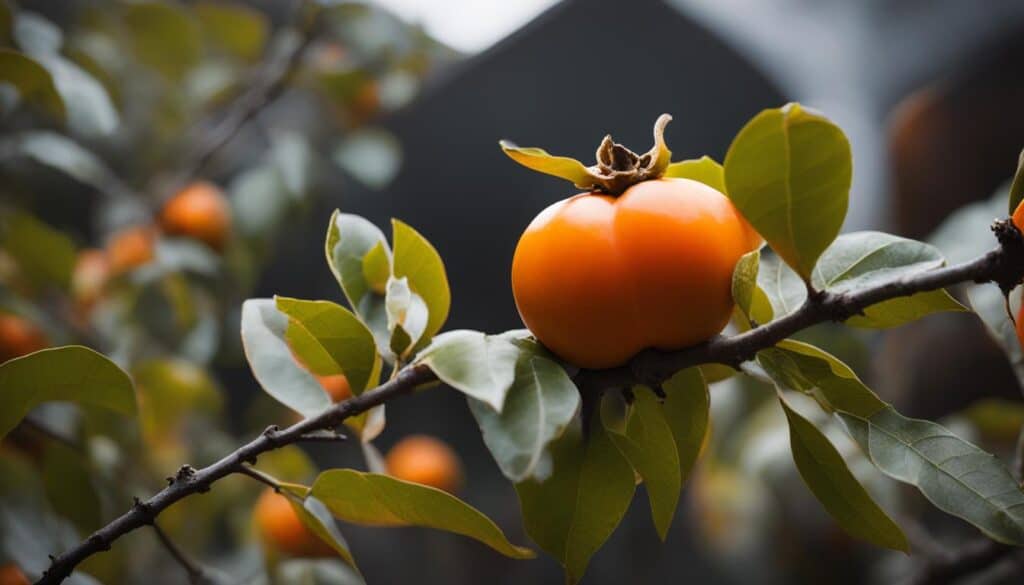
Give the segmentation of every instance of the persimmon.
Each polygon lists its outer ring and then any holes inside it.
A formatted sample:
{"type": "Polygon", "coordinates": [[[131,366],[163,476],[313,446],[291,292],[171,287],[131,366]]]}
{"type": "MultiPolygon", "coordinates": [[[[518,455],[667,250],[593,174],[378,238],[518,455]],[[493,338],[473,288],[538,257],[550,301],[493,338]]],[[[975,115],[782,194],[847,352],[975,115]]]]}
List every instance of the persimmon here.
{"type": "Polygon", "coordinates": [[[332,402],[339,403],[352,397],[351,389],[347,377],[343,374],[337,374],[335,375],[315,376],[318,381],[330,397],[332,402]]]}
{"type": "Polygon", "coordinates": [[[95,249],[85,249],[78,253],[76,263],[72,274],[71,289],[75,300],[83,306],[89,307],[102,297],[103,291],[110,276],[111,268],[107,255],[103,250],[95,249]]]}
{"type": "Polygon", "coordinates": [[[215,250],[222,250],[231,230],[231,217],[230,206],[223,192],[216,186],[207,182],[194,182],[176,194],[165,204],[160,217],[160,226],[166,234],[189,237],[203,242],[215,250]]]}
{"type": "Polygon", "coordinates": [[[448,445],[438,439],[424,435],[412,435],[398,442],[388,453],[385,459],[386,467],[389,474],[398,479],[430,486],[452,493],[457,492],[462,483],[461,465],[458,457],[448,445]]]}
{"type": "Polygon", "coordinates": [[[265,544],[287,555],[297,557],[319,557],[334,556],[334,551],[326,543],[309,530],[301,520],[287,497],[277,493],[271,488],[267,488],[258,498],[254,511],[254,520],[260,536],[265,544]]]}
{"type": "Polygon", "coordinates": [[[41,328],[21,316],[7,313],[0,313],[0,363],[46,348],[49,344],[48,338],[41,328]]]}
{"type": "Polygon", "coordinates": [[[106,246],[107,256],[111,274],[118,275],[130,271],[151,261],[155,255],[155,235],[151,226],[141,225],[123,229],[117,232],[109,238],[106,246]]]}
{"type": "Polygon", "coordinates": [[[738,258],[760,245],[760,238],[723,193],[701,182],[683,178],[661,178],[670,154],[664,147],[657,127],[655,149],[641,157],[606,139],[599,154],[599,165],[586,170],[595,174],[593,189],[550,205],[529,224],[518,243],[513,257],[511,278],[514,298],[522,320],[539,341],[566,361],[585,368],[607,368],[621,365],[644,348],[675,350],[700,343],[720,332],[730,319],[733,306],[730,278],[738,258]]]}
{"type": "Polygon", "coordinates": [[[23,572],[13,563],[8,563],[0,567],[0,585],[29,585],[30,582],[23,572]]]}
{"type": "Polygon", "coordinates": [[[1015,226],[1020,230],[1024,230],[1024,200],[1017,206],[1012,215],[1012,221],[1015,226]]]}

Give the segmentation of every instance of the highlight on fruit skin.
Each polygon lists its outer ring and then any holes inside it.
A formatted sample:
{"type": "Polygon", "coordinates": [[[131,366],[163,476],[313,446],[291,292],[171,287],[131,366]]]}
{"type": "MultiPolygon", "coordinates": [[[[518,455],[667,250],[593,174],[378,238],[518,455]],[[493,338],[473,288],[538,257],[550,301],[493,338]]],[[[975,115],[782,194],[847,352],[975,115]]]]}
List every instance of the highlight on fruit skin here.
{"type": "Polygon", "coordinates": [[[139,225],[119,230],[108,239],[106,246],[107,257],[109,262],[111,275],[119,275],[132,270],[150,262],[155,258],[155,251],[156,235],[153,227],[146,225],[139,225]]]}
{"type": "Polygon", "coordinates": [[[93,305],[101,298],[112,271],[111,265],[105,251],[93,248],[89,248],[79,252],[72,274],[71,285],[72,296],[82,306],[87,308],[93,305]]]}
{"type": "Polygon", "coordinates": [[[425,435],[412,435],[401,440],[386,454],[385,463],[388,474],[402,480],[434,487],[454,494],[461,488],[463,479],[460,460],[453,450],[441,440],[425,435]]]}
{"type": "Polygon", "coordinates": [[[347,378],[344,374],[337,374],[333,375],[314,375],[334,403],[341,402],[350,398],[353,396],[350,385],[347,378]]]}
{"type": "Polygon", "coordinates": [[[9,313],[0,313],[0,363],[44,349],[49,346],[49,339],[41,328],[23,317],[9,313]]]}
{"type": "Polygon", "coordinates": [[[30,582],[23,572],[13,563],[8,563],[0,567],[0,585],[30,585],[30,582]]]}
{"type": "Polygon", "coordinates": [[[190,184],[167,201],[160,215],[160,225],[163,231],[169,235],[188,237],[202,242],[218,252],[222,250],[230,234],[231,228],[231,212],[229,202],[221,190],[212,183],[201,181],[190,184]]]}
{"type": "Polygon", "coordinates": [[[327,557],[336,555],[333,549],[319,538],[306,527],[293,508],[287,496],[277,493],[270,487],[263,491],[258,499],[253,512],[255,525],[262,542],[276,551],[292,557],[327,557]]]}

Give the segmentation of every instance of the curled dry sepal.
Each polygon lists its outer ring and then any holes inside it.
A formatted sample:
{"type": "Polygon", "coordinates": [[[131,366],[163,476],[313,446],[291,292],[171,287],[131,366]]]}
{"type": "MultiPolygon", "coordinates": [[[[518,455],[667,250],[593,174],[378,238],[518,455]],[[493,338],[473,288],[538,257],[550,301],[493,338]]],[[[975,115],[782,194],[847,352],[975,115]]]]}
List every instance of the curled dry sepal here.
{"type": "MultiPolygon", "coordinates": [[[[752,252],[735,267],[733,283],[738,334],[674,352],[642,352],[625,368],[583,372],[561,362],[522,330],[493,335],[459,329],[438,335],[449,311],[450,293],[441,257],[420,233],[396,220],[390,242],[376,226],[357,216],[335,213],[330,222],[324,252],[348,305],[283,298],[247,301],[243,313],[242,333],[247,356],[258,381],[271,396],[308,418],[291,427],[260,437],[214,465],[196,471],[191,482],[177,482],[99,531],[105,545],[146,523],[171,504],[250,464],[262,453],[346,424],[365,443],[384,428],[384,403],[440,380],[463,392],[500,469],[516,485],[527,533],[536,544],[561,562],[571,583],[582,578],[590,558],[612,533],[631,503],[638,477],[645,485],[655,529],[664,539],[709,427],[708,384],[740,372],[774,385],[788,421],[795,465],[815,496],[848,533],[884,547],[907,551],[907,539],[896,522],[871,498],[805,407],[815,405],[842,424],[879,470],[918,489],[940,509],[969,521],[996,542],[1024,545],[1024,493],[1002,462],[936,424],[903,417],[866,387],[849,367],[819,348],[787,339],[791,334],[824,321],[844,321],[853,327],[888,328],[941,311],[965,311],[941,287],[972,281],[1019,282],[1024,272],[1024,246],[1009,239],[984,256],[949,268],[933,246],[877,232],[837,235],[845,217],[852,164],[849,145],[841,130],[821,114],[792,104],[758,113],[736,136],[722,166],[708,157],[673,163],[661,137],[667,117],[659,118],[653,150],[640,157],[606,140],[595,168],[541,151],[502,144],[509,156],[534,169],[568,179],[582,188],[615,191],[631,181],[664,176],[699,180],[725,193],[772,249],[752,252]],[[354,397],[334,406],[312,375],[347,375],[354,397]]],[[[428,487],[352,470],[327,470],[310,486],[290,486],[307,525],[354,567],[356,563],[330,517],[368,525],[423,525],[467,535],[511,557],[526,558],[531,552],[511,544],[493,522],[453,496],[428,487]]],[[[58,582],[98,548],[88,539],[57,557],[45,582],[58,582]]],[[[17,361],[2,366],[1,377],[17,366],[17,361]]]]}

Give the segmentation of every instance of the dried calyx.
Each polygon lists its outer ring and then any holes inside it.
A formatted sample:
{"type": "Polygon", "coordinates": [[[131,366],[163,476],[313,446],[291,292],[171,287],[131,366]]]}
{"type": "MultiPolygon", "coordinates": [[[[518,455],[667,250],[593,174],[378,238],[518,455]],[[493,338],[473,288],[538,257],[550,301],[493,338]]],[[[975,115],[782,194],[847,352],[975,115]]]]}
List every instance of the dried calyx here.
{"type": "Polygon", "coordinates": [[[665,127],[672,118],[666,113],[657,118],[654,128],[654,146],[647,152],[640,155],[613,141],[611,136],[606,136],[597,150],[597,164],[588,167],[573,158],[554,156],[539,148],[519,147],[503,140],[500,144],[505,153],[520,164],[537,171],[569,180],[578,188],[614,195],[619,195],[636,183],[661,177],[670,163],[671,153],[665,143],[663,135],[665,127]]]}

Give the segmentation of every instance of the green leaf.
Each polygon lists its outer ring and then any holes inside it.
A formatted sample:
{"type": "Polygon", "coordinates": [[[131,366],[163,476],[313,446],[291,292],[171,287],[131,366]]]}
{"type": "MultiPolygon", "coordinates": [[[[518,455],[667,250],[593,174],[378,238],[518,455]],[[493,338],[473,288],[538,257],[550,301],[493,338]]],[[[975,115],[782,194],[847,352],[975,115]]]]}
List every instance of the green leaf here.
{"type": "Polygon", "coordinates": [[[772,305],[768,297],[758,284],[758,277],[760,258],[760,250],[755,250],[742,256],[736,265],[733,272],[731,292],[735,303],[747,319],[762,324],[767,323],[773,319],[772,305]]]}
{"type": "Polygon", "coordinates": [[[531,539],[564,566],[568,584],[580,582],[592,556],[615,530],[627,510],[635,489],[635,476],[632,467],[611,441],[600,420],[595,416],[585,442],[579,429],[570,429],[552,444],[553,472],[545,481],[529,480],[516,484],[525,528],[531,539]]]}
{"type": "Polygon", "coordinates": [[[331,402],[323,388],[309,371],[300,366],[293,357],[286,336],[289,320],[288,316],[278,310],[273,299],[248,299],[242,305],[241,334],[244,351],[254,376],[264,390],[272,397],[281,403],[306,417],[316,415],[330,406],[331,402]]]}
{"type": "Polygon", "coordinates": [[[325,250],[328,263],[348,301],[349,305],[374,334],[380,353],[385,354],[389,352],[390,332],[388,328],[384,294],[376,292],[366,278],[363,261],[376,246],[381,245],[385,250],[389,250],[384,234],[375,225],[361,217],[336,211],[331,216],[325,244],[325,250]]]}
{"type": "Polygon", "coordinates": [[[83,346],[63,346],[39,351],[22,357],[10,360],[0,365],[0,387],[3,391],[0,395],[0,439],[7,435],[35,406],[47,401],[67,401],[104,408],[125,415],[134,415],[136,411],[134,386],[127,374],[105,356],[83,346]]]}
{"type": "Polygon", "coordinates": [[[58,442],[51,442],[46,445],[42,458],[42,475],[47,498],[57,513],[71,521],[82,533],[90,533],[102,526],[102,508],[100,499],[92,479],[94,472],[89,467],[88,458],[78,451],[58,442]]]}
{"type": "Polygon", "coordinates": [[[489,336],[477,331],[465,330],[454,330],[437,336],[419,355],[417,361],[427,366],[446,384],[487,405],[497,413],[501,412],[508,392],[516,378],[516,363],[520,356],[520,350],[507,338],[500,336],[489,336]]]}
{"type": "Polygon", "coordinates": [[[157,440],[166,440],[167,435],[179,430],[186,421],[196,418],[198,413],[216,414],[220,412],[223,402],[222,392],[203,367],[181,359],[148,359],[132,365],[131,374],[140,396],[139,405],[140,419],[145,436],[157,440]]]}
{"type": "Polygon", "coordinates": [[[363,257],[363,277],[371,289],[379,293],[384,293],[387,289],[387,283],[390,277],[392,271],[391,267],[392,263],[390,251],[386,246],[384,242],[379,242],[363,257]]]}
{"type": "Polygon", "coordinates": [[[388,131],[376,128],[365,128],[348,132],[333,152],[332,158],[336,164],[365,186],[373,190],[380,190],[386,187],[394,180],[401,168],[403,155],[400,141],[388,131]]]}
{"type": "Polygon", "coordinates": [[[57,89],[50,73],[37,61],[19,52],[5,48],[0,48],[0,82],[9,83],[17,89],[22,100],[35,106],[60,120],[64,120],[66,112],[64,101],[57,89]]]}
{"type": "Polygon", "coordinates": [[[724,194],[726,190],[724,167],[708,156],[703,156],[698,159],[692,159],[671,163],[667,168],[663,176],[667,178],[688,178],[705,184],[724,194]]]}
{"type": "Polygon", "coordinates": [[[710,363],[712,364],[703,364],[698,367],[706,382],[710,384],[730,378],[739,372],[728,365],[710,363]]]}
{"type": "Polygon", "coordinates": [[[1018,161],[1018,165],[1011,184],[1009,194],[1009,205],[1008,213],[1012,216],[1024,198],[1024,150],[1022,150],[1018,161]]]}
{"type": "Polygon", "coordinates": [[[761,255],[757,281],[759,286],[766,295],[771,307],[773,318],[777,319],[789,314],[799,308],[806,301],[807,293],[805,284],[795,272],[791,269],[775,254],[761,255]]]}
{"type": "Polygon", "coordinates": [[[26,156],[41,164],[65,173],[76,180],[100,190],[106,189],[113,175],[109,169],[94,155],[71,139],[49,131],[31,131],[13,135],[0,141],[0,152],[4,158],[20,155],[26,156]]]}
{"type": "Polygon", "coordinates": [[[243,59],[253,59],[259,56],[266,41],[269,27],[266,17],[260,12],[240,4],[227,4],[207,2],[201,2],[194,7],[203,34],[224,50],[243,59]]]}
{"type": "Polygon", "coordinates": [[[385,298],[385,308],[387,316],[387,325],[391,333],[389,345],[392,352],[400,358],[405,358],[414,349],[416,342],[422,338],[428,325],[429,311],[426,303],[422,297],[411,290],[407,277],[397,278],[392,277],[388,280],[387,291],[385,298]]]}
{"type": "Polygon", "coordinates": [[[637,386],[633,390],[635,398],[627,416],[624,433],[610,432],[608,436],[644,482],[647,489],[653,520],[659,536],[664,542],[675,514],[682,486],[680,460],[673,433],[657,396],[649,388],[637,386]]]}
{"type": "Polygon", "coordinates": [[[423,526],[452,532],[472,538],[511,558],[533,558],[533,551],[511,544],[500,529],[489,519],[478,511],[447,492],[431,487],[396,479],[389,476],[346,469],[324,471],[313,484],[312,495],[324,503],[334,516],[344,521],[371,526],[423,526]]]}
{"type": "MultiPolygon", "coordinates": [[[[380,357],[377,353],[372,333],[353,313],[334,303],[327,301],[309,301],[283,297],[275,297],[276,307],[309,333],[313,340],[323,349],[336,365],[337,370],[329,373],[334,374],[342,373],[346,376],[353,393],[357,395],[378,382],[382,365],[380,357]]],[[[300,356],[304,355],[301,349],[293,344],[292,348],[300,356]]]]}
{"type": "Polygon", "coordinates": [[[185,9],[177,5],[158,2],[140,2],[130,4],[125,8],[124,17],[125,30],[129,33],[135,49],[134,55],[145,64],[156,69],[172,79],[179,79],[201,58],[202,48],[198,24],[185,9]]]}
{"type": "Polygon", "coordinates": [[[306,495],[301,504],[289,498],[289,502],[304,526],[329,546],[350,566],[358,571],[356,563],[349,549],[347,542],[338,529],[332,516],[325,504],[313,496],[306,495]]]}
{"type": "Polygon", "coordinates": [[[470,409],[480,426],[484,441],[505,476],[515,483],[530,478],[542,480],[550,476],[552,467],[549,445],[563,433],[579,409],[580,401],[579,392],[561,367],[546,358],[523,351],[512,364],[515,368],[514,379],[504,398],[504,408],[496,409],[488,403],[472,398],[468,400],[470,409]]]}
{"type": "Polygon", "coordinates": [[[673,435],[679,459],[681,484],[685,484],[698,458],[708,430],[710,401],[707,384],[699,368],[689,368],[678,372],[662,384],[662,388],[666,395],[663,405],[665,416],[673,435]]]}
{"type": "Polygon", "coordinates": [[[393,257],[393,274],[395,278],[407,278],[410,289],[421,297],[426,304],[429,314],[425,330],[414,346],[414,352],[426,346],[430,340],[442,327],[448,316],[451,300],[448,282],[442,259],[434,247],[421,235],[408,225],[398,220],[392,220],[394,252],[393,257]]]}
{"type": "Polygon", "coordinates": [[[588,169],[580,161],[568,157],[554,156],[542,149],[534,147],[519,147],[506,140],[501,140],[499,144],[503,152],[513,160],[529,169],[568,180],[580,189],[589,189],[593,187],[594,180],[588,169]]]}
{"type": "Polygon", "coordinates": [[[880,546],[909,553],[909,546],[906,537],[900,528],[875,502],[850,471],[840,454],[820,430],[790,407],[780,392],[779,398],[786,415],[790,431],[790,442],[793,458],[804,481],[822,505],[844,530],[854,537],[859,538],[880,546]]]}
{"type": "Polygon", "coordinates": [[[1001,348],[1008,358],[1020,384],[1024,387],[1024,356],[1014,323],[1007,314],[1004,295],[997,285],[987,284],[967,286],[967,293],[971,307],[985,324],[985,329],[1001,348]]]}
{"type": "Polygon", "coordinates": [[[781,108],[764,110],[752,119],[733,140],[725,159],[726,193],[744,216],[780,256],[805,280],[809,280],[816,261],[839,232],[845,218],[852,175],[852,162],[850,145],[842,130],[825,117],[796,103],[791,103],[781,108]]]}
{"type": "MultiPolygon", "coordinates": [[[[939,249],[925,243],[880,232],[865,231],[841,235],[822,255],[811,276],[814,287],[842,293],[877,285],[903,277],[908,277],[941,267],[946,263],[939,249]]],[[[847,324],[861,327],[882,328],[898,326],[938,311],[962,311],[967,310],[943,290],[936,290],[888,300],[866,308],[863,316],[858,315],[847,320],[847,324]]]]}
{"type": "Polygon", "coordinates": [[[76,251],[72,242],[66,235],[25,213],[12,213],[3,219],[2,241],[5,250],[13,257],[19,267],[35,286],[40,287],[55,285],[65,290],[69,288],[71,275],[76,259],[76,251]]]}

